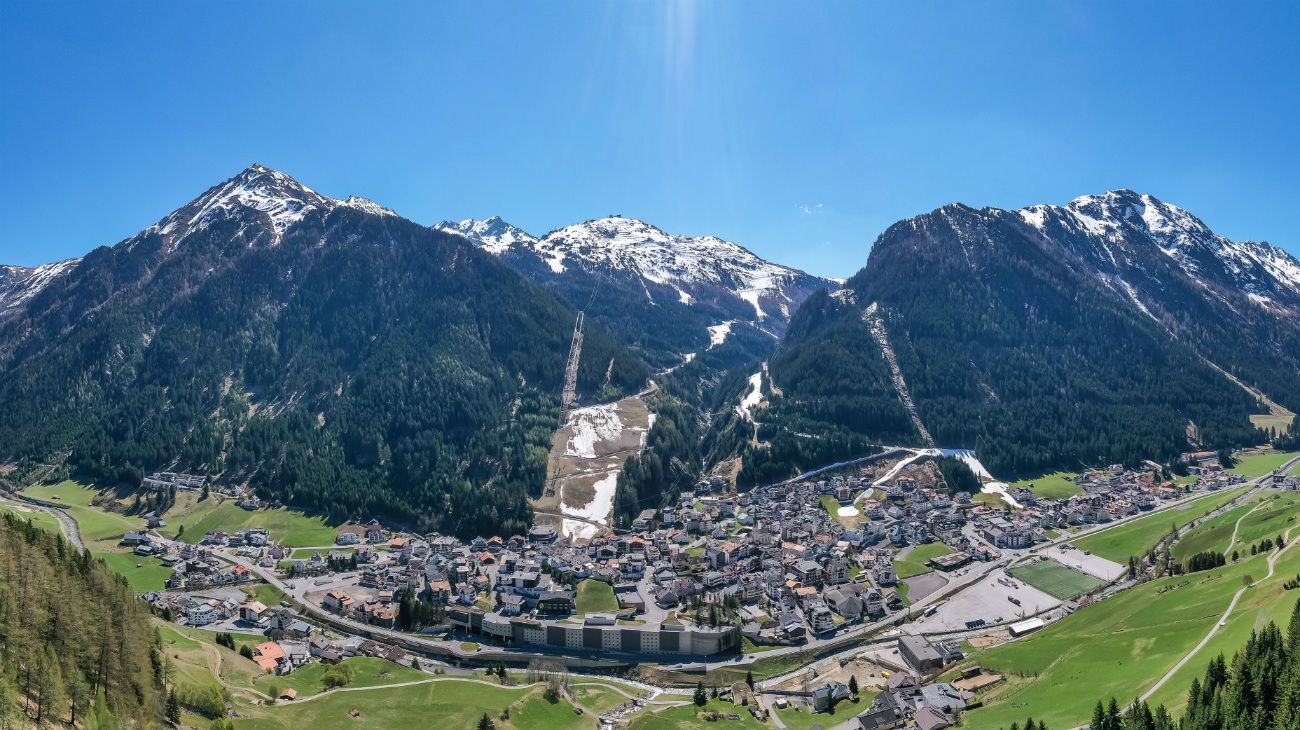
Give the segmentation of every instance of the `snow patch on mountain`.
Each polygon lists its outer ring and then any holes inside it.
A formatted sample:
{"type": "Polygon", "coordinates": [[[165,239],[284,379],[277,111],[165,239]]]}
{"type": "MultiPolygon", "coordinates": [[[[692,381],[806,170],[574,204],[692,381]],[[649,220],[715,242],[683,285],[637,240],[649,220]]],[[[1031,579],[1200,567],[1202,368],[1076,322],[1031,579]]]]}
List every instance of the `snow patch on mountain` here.
{"type": "Polygon", "coordinates": [[[536,238],[519,228],[508,223],[497,215],[483,220],[468,219],[457,222],[443,221],[433,225],[434,229],[463,236],[490,253],[499,255],[513,248],[530,245],[536,242],[536,238]]]}
{"type": "Polygon", "coordinates": [[[731,331],[732,321],[728,321],[719,324],[708,326],[708,330],[710,338],[710,343],[707,349],[712,349],[723,344],[726,340],[731,331]]]}
{"type": "Polygon", "coordinates": [[[17,308],[38,294],[51,283],[73,269],[82,259],[72,258],[67,260],[30,267],[0,265],[0,313],[6,313],[17,308]]]}
{"type": "Polygon", "coordinates": [[[370,214],[391,217],[399,217],[396,212],[369,199],[357,196],[350,196],[341,202],[344,206],[362,211],[370,214]]]}
{"type": "MultiPolygon", "coordinates": [[[[491,254],[502,255],[512,251],[530,251],[558,275],[572,266],[595,272],[624,272],[650,283],[675,289],[678,302],[689,306],[698,302],[706,288],[721,288],[752,306],[757,320],[771,316],[764,305],[772,302],[787,318],[794,301],[787,292],[787,287],[812,277],[796,270],[768,262],[739,245],[714,236],[673,235],[637,219],[613,216],[560,228],[538,238],[497,218],[438,223],[434,228],[462,235],[491,254]]],[[[646,287],[647,299],[654,299],[646,287]]]]}
{"type": "Polygon", "coordinates": [[[617,403],[592,406],[571,411],[567,425],[571,429],[572,435],[566,445],[565,455],[591,459],[596,457],[595,447],[598,442],[616,441],[622,433],[624,426],[618,414],[617,403]]]}
{"type": "Polygon", "coordinates": [[[1200,219],[1183,209],[1146,194],[1120,188],[1101,195],[1084,195],[1064,206],[1034,205],[1015,211],[1026,224],[1046,234],[1056,225],[1068,232],[1088,236],[1105,257],[1116,267],[1127,265],[1129,258],[1125,248],[1135,242],[1148,241],[1176,262],[1181,270],[1201,286],[1207,286],[1207,279],[1222,274],[1230,285],[1246,293],[1269,298],[1278,293],[1300,298],[1300,262],[1285,251],[1267,243],[1250,241],[1237,242],[1215,233],[1200,219]]]}
{"type": "Polygon", "coordinates": [[[752,409],[758,405],[762,400],[762,380],[763,372],[759,371],[749,377],[747,391],[736,408],[736,412],[745,420],[751,422],[753,421],[752,409]]]}

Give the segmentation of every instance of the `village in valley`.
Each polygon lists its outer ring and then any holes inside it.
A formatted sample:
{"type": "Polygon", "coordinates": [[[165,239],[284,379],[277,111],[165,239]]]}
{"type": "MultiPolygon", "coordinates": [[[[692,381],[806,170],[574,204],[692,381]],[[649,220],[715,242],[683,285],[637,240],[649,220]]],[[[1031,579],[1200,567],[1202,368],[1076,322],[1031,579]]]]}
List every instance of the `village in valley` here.
{"type": "MultiPolygon", "coordinates": [[[[1259,481],[1222,469],[1214,452],[1184,454],[1185,477],[1176,477],[1154,464],[1135,469],[1114,465],[1060,478],[1049,488],[984,481],[980,492],[952,491],[936,460],[955,456],[901,447],[777,484],[737,493],[721,477],[706,478],[662,508],[646,508],[627,529],[602,528],[580,537],[541,519],[526,535],[485,535],[467,541],[444,535],[412,533],[372,520],[338,526],[328,544],[285,547],[272,529],[256,527],[163,537],[166,515],[147,513],[148,528],[122,534],[119,547],[171,569],[163,588],[141,594],[163,618],[183,626],[265,637],[244,651],[268,675],[288,675],[311,663],[335,664],[355,656],[378,657],[426,671],[476,667],[558,665],[566,672],[616,675],[652,690],[602,717],[623,723],[663,688],[710,684],[715,696],[735,700],[737,709],[763,721],[771,712],[832,713],[840,701],[873,698],[823,724],[855,728],[948,727],[1004,677],[976,668],[950,674],[968,652],[1028,635],[1090,603],[1136,584],[1157,568],[1154,554],[1126,562],[1091,553],[1084,537],[1159,512],[1261,489],[1300,490],[1300,476],[1271,476],[1259,481]],[[718,683],[717,677],[760,661],[777,668],[755,681],[718,683]]],[[[144,490],[190,493],[255,514],[266,507],[253,495],[187,474],[157,473],[146,478],[144,490]]],[[[280,700],[291,701],[297,692],[287,687],[280,700]]]]}

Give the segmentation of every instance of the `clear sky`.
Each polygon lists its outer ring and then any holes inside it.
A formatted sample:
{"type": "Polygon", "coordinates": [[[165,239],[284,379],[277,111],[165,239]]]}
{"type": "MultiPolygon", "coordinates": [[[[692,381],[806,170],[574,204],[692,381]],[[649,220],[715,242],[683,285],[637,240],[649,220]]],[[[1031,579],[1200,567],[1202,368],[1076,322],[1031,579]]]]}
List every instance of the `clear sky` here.
{"type": "Polygon", "coordinates": [[[824,275],[850,275],[865,262],[872,241],[890,223],[953,201],[1013,208],[1126,186],[1183,206],[1232,239],[1266,239],[1300,254],[1300,3],[999,1],[872,3],[665,2],[371,3],[339,2],[6,3],[0,29],[0,263],[32,264],[68,257],[125,238],[255,161],[279,169],[327,195],[365,195],[421,223],[497,214],[535,233],[613,212],[642,218],[674,233],[718,234],[771,259],[824,275]]]}

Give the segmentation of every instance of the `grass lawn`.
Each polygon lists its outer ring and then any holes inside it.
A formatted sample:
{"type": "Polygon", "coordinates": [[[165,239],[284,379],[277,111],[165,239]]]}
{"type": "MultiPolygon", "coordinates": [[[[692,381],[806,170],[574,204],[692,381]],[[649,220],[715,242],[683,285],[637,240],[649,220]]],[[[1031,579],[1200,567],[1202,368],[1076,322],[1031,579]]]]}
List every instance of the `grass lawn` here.
{"type": "Polygon", "coordinates": [[[197,494],[187,492],[178,495],[176,505],[163,516],[169,525],[160,532],[169,537],[175,537],[184,526],[184,535],[179,538],[191,543],[199,542],[208,531],[219,530],[231,532],[247,528],[265,528],[286,547],[324,546],[334,544],[337,529],[325,523],[324,518],[282,508],[249,511],[237,507],[233,501],[219,502],[215,496],[199,503],[197,494]]]}
{"type": "MultiPolygon", "coordinates": [[[[1152,697],[1152,704],[1165,703],[1176,717],[1184,711],[1187,691],[1193,677],[1203,677],[1206,665],[1212,658],[1221,653],[1230,661],[1234,652],[1246,643],[1252,630],[1262,629],[1270,621],[1276,623],[1284,632],[1297,599],[1296,591],[1284,591],[1280,585],[1300,572],[1300,549],[1292,547],[1277,563],[1274,577],[1245,593],[1229,616],[1209,642],[1152,697]]],[[[1266,568],[1259,569],[1266,574],[1266,568]]]]}
{"type": "Polygon", "coordinates": [[[0,505],[0,512],[5,512],[16,516],[30,522],[36,527],[56,533],[60,533],[60,529],[58,519],[49,513],[35,510],[28,511],[7,504],[5,505],[0,505]]]}
{"type": "Polygon", "coordinates": [[[1297,463],[1288,473],[1289,475],[1300,476],[1300,463],[1297,463]]]}
{"type": "MultiPolygon", "coordinates": [[[[178,626],[160,621],[155,621],[165,652],[172,662],[178,682],[201,686],[220,686],[217,677],[217,659],[219,658],[220,676],[225,682],[236,687],[253,687],[253,677],[264,674],[258,665],[234,652],[215,643],[215,632],[178,626]]],[[[235,634],[238,639],[264,641],[266,637],[235,634]]]]}
{"type": "Polygon", "coordinates": [[[693,704],[675,707],[654,712],[647,712],[640,715],[631,723],[630,730],[709,730],[713,728],[768,728],[772,726],[755,720],[746,709],[724,701],[712,700],[701,709],[693,704]],[[740,721],[732,721],[710,722],[699,715],[710,711],[727,714],[738,713],[742,716],[740,721]]]}
{"type": "Polygon", "coordinates": [[[1068,567],[1056,561],[1048,559],[1011,569],[1010,574],[1016,578],[1052,596],[1062,600],[1070,600],[1105,584],[1102,580],[1068,567]]]}
{"type": "Polygon", "coordinates": [[[931,559],[952,553],[951,549],[943,543],[938,541],[930,543],[914,546],[905,558],[895,558],[894,565],[897,576],[901,579],[923,574],[934,570],[926,564],[931,559]]]}
{"type": "Polygon", "coordinates": [[[781,647],[777,645],[759,645],[754,643],[750,638],[742,635],[742,654],[755,654],[773,650],[781,647]]]}
{"type": "Polygon", "coordinates": [[[248,595],[251,600],[257,600],[269,607],[274,607],[279,605],[279,603],[285,599],[285,594],[279,589],[267,583],[260,583],[250,586],[246,586],[242,589],[244,593],[248,595]]]}
{"type": "Polygon", "coordinates": [[[1300,513],[1300,495],[1294,492],[1288,492],[1277,495],[1276,499],[1268,499],[1263,506],[1243,519],[1238,530],[1238,544],[1248,552],[1251,544],[1259,542],[1266,538],[1276,538],[1295,525],[1300,513]]]}
{"type": "MultiPolygon", "coordinates": [[[[613,689],[609,685],[579,681],[574,684],[572,694],[575,700],[586,710],[598,715],[609,711],[619,706],[631,701],[626,697],[613,689]]],[[[630,694],[636,695],[636,691],[630,694]]]]}
{"type": "Polygon", "coordinates": [[[1252,500],[1244,504],[1202,523],[1186,533],[1174,544],[1172,552],[1175,558],[1184,561],[1191,556],[1201,552],[1222,552],[1227,546],[1232,536],[1235,523],[1258,504],[1258,500],[1252,500]]]}
{"type": "Polygon", "coordinates": [[[867,698],[864,703],[861,698],[857,703],[849,701],[842,701],[836,705],[834,713],[814,713],[810,708],[804,707],[795,708],[793,706],[783,710],[777,710],[773,707],[773,712],[779,717],[785,725],[793,730],[808,730],[819,725],[829,728],[833,727],[850,719],[857,713],[864,711],[870,704],[871,700],[867,698]]]}
{"type": "Polygon", "coordinates": [[[820,503],[829,515],[838,523],[843,524],[843,519],[838,515],[838,511],[841,506],[838,500],[834,496],[827,494],[820,495],[820,503]]]}
{"type": "MultiPolygon", "coordinates": [[[[1087,722],[1096,701],[1112,696],[1130,698],[1144,691],[1203,638],[1221,614],[1247,574],[1262,575],[1268,571],[1262,555],[1211,571],[1157,580],[1089,606],[1027,638],[974,653],[967,662],[1008,674],[1008,681],[989,692],[984,698],[986,706],[966,714],[964,724],[973,727],[1006,727],[1031,713],[1050,727],[1070,727],[1087,722]]],[[[1205,662],[1194,661],[1200,672],[1205,662]]]]}
{"type": "Polygon", "coordinates": [[[551,730],[589,729],[595,727],[595,717],[590,714],[578,717],[566,703],[551,705],[541,698],[541,687],[513,688],[495,687],[472,681],[449,679],[416,685],[351,692],[332,692],[312,701],[298,704],[283,702],[273,707],[240,707],[241,717],[234,720],[236,728],[298,730],[302,728],[395,728],[416,727],[473,728],[484,713],[492,717],[498,730],[523,730],[528,727],[551,730]],[[499,720],[500,713],[508,708],[511,720],[499,720]],[[356,718],[348,714],[353,708],[360,712],[356,718]]]}
{"type": "Polygon", "coordinates": [[[142,518],[105,511],[91,505],[91,500],[98,494],[98,490],[70,480],[53,485],[40,485],[31,487],[23,491],[24,495],[68,506],[67,511],[77,522],[83,541],[92,542],[118,538],[126,532],[145,529],[146,523],[142,518]]]}
{"type": "Polygon", "coordinates": [[[173,570],[163,565],[158,558],[151,556],[138,556],[130,552],[91,550],[95,557],[103,559],[111,570],[125,577],[131,589],[138,593],[163,590],[167,579],[171,576],[173,570]]]}
{"type": "MultiPolygon", "coordinates": [[[[342,662],[351,667],[354,673],[349,687],[369,687],[427,679],[431,677],[418,670],[397,664],[386,659],[367,657],[351,657],[342,662]]],[[[272,686],[281,690],[292,688],[296,690],[300,697],[322,693],[323,689],[323,677],[328,666],[315,661],[283,676],[264,675],[254,680],[254,686],[267,693],[272,686]]]]}
{"type": "Polygon", "coordinates": [[[1238,464],[1227,471],[1251,478],[1261,476],[1279,467],[1286,462],[1300,454],[1300,452],[1287,452],[1283,453],[1259,454],[1242,456],[1238,459],[1238,464]]]}
{"type": "Polygon", "coordinates": [[[612,585],[604,582],[589,579],[578,583],[575,600],[577,613],[581,614],[604,613],[615,613],[619,610],[612,585]]]}
{"type": "Polygon", "coordinates": [[[1181,528],[1188,523],[1218,508],[1250,488],[1244,486],[1213,493],[1176,508],[1161,511],[1108,530],[1082,538],[1074,542],[1075,547],[1089,551],[1101,557],[1123,564],[1132,556],[1142,555],[1175,525],[1181,528]]]}
{"type": "Polygon", "coordinates": [[[1083,490],[1071,481],[1078,474],[1071,472],[1056,472],[1031,479],[1022,480],[1011,483],[1010,487],[1032,487],[1032,490],[1037,497],[1056,499],[1063,499],[1075,495],[1083,493],[1083,490]]]}

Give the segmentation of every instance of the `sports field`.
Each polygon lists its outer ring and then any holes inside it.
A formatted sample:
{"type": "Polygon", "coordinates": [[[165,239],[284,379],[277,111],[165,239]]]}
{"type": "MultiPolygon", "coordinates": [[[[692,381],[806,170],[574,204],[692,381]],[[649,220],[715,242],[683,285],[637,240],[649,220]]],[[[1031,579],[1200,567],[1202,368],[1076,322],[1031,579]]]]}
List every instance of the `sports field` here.
{"type": "Polygon", "coordinates": [[[1063,600],[1070,600],[1105,584],[1102,580],[1063,565],[1053,560],[1048,559],[1014,568],[1008,571],[1014,577],[1056,598],[1063,600]]]}

